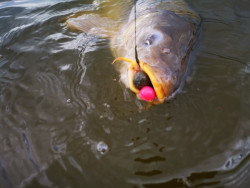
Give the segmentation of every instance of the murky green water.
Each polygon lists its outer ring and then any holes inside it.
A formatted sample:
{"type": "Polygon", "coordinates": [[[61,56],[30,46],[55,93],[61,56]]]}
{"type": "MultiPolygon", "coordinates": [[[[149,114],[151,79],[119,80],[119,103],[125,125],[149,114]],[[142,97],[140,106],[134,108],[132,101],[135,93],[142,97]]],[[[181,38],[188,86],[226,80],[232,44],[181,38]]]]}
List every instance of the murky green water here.
{"type": "Polygon", "coordinates": [[[250,2],[246,0],[190,0],[189,2],[202,18],[202,33],[192,78],[185,86],[181,93],[172,100],[144,111],[138,109],[145,104],[137,99],[134,94],[124,88],[119,82],[119,75],[111,64],[113,57],[109,49],[109,44],[107,40],[69,30],[64,23],[67,16],[82,10],[94,10],[102,7],[98,1],[60,0],[26,0],[21,1],[0,1],[0,166],[0,187],[132,187],[158,188],[193,187],[249,187],[250,183],[250,78],[250,2]]]}

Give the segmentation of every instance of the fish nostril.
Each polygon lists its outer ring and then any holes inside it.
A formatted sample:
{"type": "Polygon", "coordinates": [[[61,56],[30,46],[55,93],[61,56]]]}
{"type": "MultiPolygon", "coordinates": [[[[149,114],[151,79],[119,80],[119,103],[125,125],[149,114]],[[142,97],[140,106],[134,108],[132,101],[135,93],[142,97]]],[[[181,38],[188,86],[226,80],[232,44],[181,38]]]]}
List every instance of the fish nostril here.
{"type": "Polygon", "coordinates": [[[165,54],[170,54],[170,49],[168,48],[161,48],[161,52],[165,54]]]}

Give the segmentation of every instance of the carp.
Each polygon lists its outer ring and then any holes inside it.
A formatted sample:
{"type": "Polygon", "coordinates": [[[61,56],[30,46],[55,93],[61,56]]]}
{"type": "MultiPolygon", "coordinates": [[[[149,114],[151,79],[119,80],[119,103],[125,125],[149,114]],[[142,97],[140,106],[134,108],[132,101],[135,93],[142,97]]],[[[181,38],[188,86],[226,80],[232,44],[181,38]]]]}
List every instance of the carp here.
{"type": "Polygon", "coordinates": [[[129,10],[125,11],[125,0],[122,4],[116,3],[120,6],[116,14],[121,18],[117,19],[110,15],[106,15],[90,12],[84,12],[73,16],[67,19],[66,24],[68,27],[82,31],[92,35],[96,35],[110,39],[110,48],[115,58],[114,62],[120,74],[120,78],[123,83],[140,98],[139,95],[140,91],[143,86],[151,86],[155,92],[155,97],[150,102],[154,104],[162,103],[171,98],[182,88],[185,81],[189,64],[190,55],[196,43],[199,34],[200,26],[200,16],[192,10],[184,0],[137,0],[135,5],[132,0],[126,3],[131,6],[129,10]]]}

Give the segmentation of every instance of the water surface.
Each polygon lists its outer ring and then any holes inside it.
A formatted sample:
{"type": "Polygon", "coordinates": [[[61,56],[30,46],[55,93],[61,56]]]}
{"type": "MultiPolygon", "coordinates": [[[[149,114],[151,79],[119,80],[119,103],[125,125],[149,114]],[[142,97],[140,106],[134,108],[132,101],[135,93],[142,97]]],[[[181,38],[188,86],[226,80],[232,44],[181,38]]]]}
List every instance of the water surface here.
{"type": "Polygon", "coordinates": [[[145,110],[139,109],[146,104],[137,99],[135,95],[120,84],[118,74],[111,63],[114,59],[109,49],[109,40],[70,30],[64,24],[66,18],[72,14],[81,11],[103,10],[108,5],[100,1],[58,0],[49,0],[39,1],[35,0],[19,1],[0,1],[0,168],[0,187],[141,187],[149,188],[168,187],[249,187],[250,183],[250,94],[250,34],[250,3],[246,0],[212,0],[206,1],[192,0],[188,1],[202,17],[202,32],[194,65],[194,70],[182,91],[172,100],[145,110]]]}

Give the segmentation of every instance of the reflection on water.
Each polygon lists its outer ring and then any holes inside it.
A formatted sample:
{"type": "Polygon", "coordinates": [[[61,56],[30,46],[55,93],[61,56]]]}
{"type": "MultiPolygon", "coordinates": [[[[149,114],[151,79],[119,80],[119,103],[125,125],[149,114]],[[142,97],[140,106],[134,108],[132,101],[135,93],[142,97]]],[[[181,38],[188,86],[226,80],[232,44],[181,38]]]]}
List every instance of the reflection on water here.
{"type": "Polygon", "coordinates": [[[141,112],[140,107],[145,105],[119,83],[119,75],[111,64],[113,58],[109,49],[108,40],[78,32],[68,30],[64,23],[67,16],[82,10],[90,11],[104,8],[100,1],[46,1],[27,0],[29,1],[5,1],[0,3],[0,172],[0,187],[150,187],[249,187],[250,149],[250,107],[250,82],[249,78],[250,62],[249,44],[250,40],[250,4],[247,0],[233,1],[206,1],[190,0],[189,2],[202,17],[202,34],[193,77],[183,90],[175,99],[141,112]]]}

